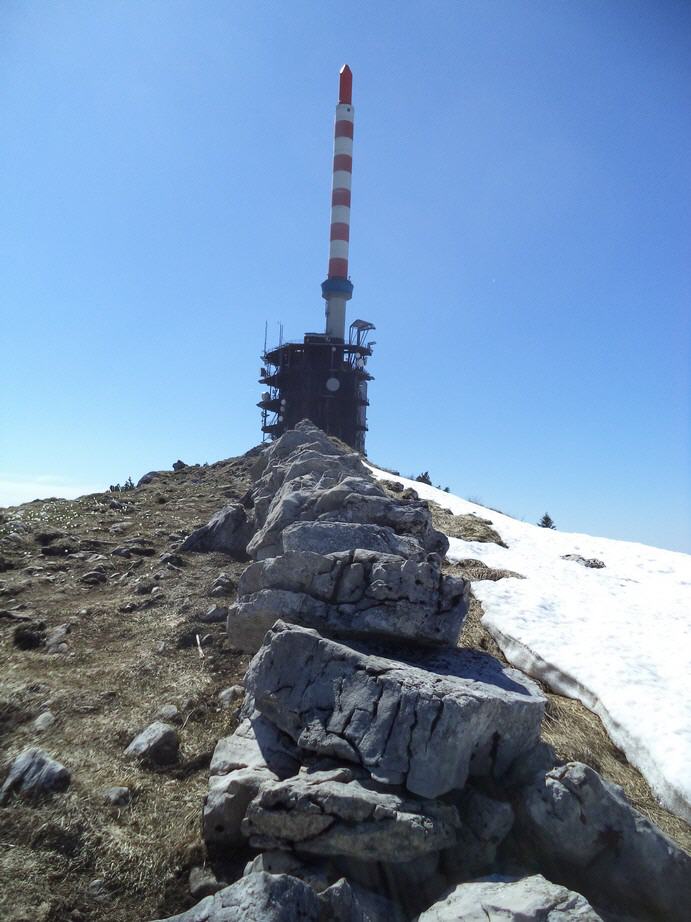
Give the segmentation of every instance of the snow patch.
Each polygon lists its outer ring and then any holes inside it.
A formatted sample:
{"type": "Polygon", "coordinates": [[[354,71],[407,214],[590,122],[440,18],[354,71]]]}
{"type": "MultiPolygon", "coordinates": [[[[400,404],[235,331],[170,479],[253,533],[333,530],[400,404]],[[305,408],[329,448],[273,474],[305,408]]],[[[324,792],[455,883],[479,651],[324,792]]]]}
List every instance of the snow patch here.
{"type": "Polygon", "coordinates": [[[472,513],[489,520],[509,547],[450,538],[449,559],[477,558],[492,567],[514,570],[525,576],[526,580],[474,581],[473,588],[484,609],[483,625],[492,633],[509,661],[562,694],[579,699],[601,718],[612,740],[641,772],[663,805],[691,823],[691,555],[634,543],[546,529],[516,520],[430,486],[371,468],[377,479],[394,480],[415,489],[421,498],[433,501],[459,515],[472,513]],[[576,562],[561,559],[565,553],[604,560],[605,569],[588,569],[576,562]]]}

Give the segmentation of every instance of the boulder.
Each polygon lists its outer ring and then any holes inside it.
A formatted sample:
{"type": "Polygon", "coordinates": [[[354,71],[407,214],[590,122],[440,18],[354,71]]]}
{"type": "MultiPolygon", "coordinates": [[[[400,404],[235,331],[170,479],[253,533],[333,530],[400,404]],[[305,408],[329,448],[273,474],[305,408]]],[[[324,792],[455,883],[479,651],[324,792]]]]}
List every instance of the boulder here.
{"type": "Polygon", "coordinates": [[[65,791],[70,785],[71,775],[68,769],[39,748],[29,748],[22,751],[13,761],[0,791],[0,806],[7,804],[14,792],[24,800],[35,801],[43,796],[65,791]]]}
{"type": "Polygon", "coordinates": [[[237,560],[248,560],[246,548],[253,531],[253,523],[248,518],[246,510],[242,505],[235,503],[226,506],[213,516],[207,525],[193,531],[180,546],[180,551],[213,552],[219,552],[227,554],[237,560]]]}
{"type": "Polygon", "coordinates": [[[419,561],[425,559],[425,550],[415,538],[398,535],[391,527],[352,523],[332,522],[319,522],[296,522],[284,529],[282,533],[282,551],[310,551],[325,554],[347,551],[359,548],[385,554],[391,554],[419,561]]]}
{"type": "Polygon", "coordinates": [[[418,922],[512,922],[602,922],[602,918],[592,908],[585,898],[577,893],[551,883],[539,874],[518,880],[495,878],[461,884],[419,916],[418,922]]]}
{"type": "Polygon", "coordinates": [[[427,645],[456,646],[468,607],[468,583],[442,574],[440,557],[432,555],[422,562],[370,551],[356,550],[324,556],[310,551],[289,551],[284,555],[250,564],[238,584],[238,601],[228,610],[228,632],[234,646],[247,652],[256,652],[269,628],[279,619],[315,628],[330,636],[386,638],[391,641],[427,645]]]}
{"type": "Polygon", "coordinates": [[[345,855],[360,859],[393,862],[407,861],[452,845],[461,824],[456,808],[439,802],[405,799],[372,784],[355,780],[352,770],[341,768],[328,771],[303,772],[284,781],[264,783],[248,807],[242,826],[243,834],[248,837],[251,846],[260,849],[288,848],[320,856],[345,855]]]}
{"type": "Polygon", "coordinates": [[[250,665],[245,682],[248,695],[244,708],[248,716],[254,707],[298,743],[299,748],[363,765],[374,780],[393,785],[403,784],[413,793],[429,799],[463,787],[469,774],[501,776],[517,756],[533,747],[537,741],[545,702],[536,685],[516,671],[503,666],[491,656],[466,649],[417,654],[414,660],[396,660],[374,655],[321,637],[316,631],[279,622],[271,630],[250,665]]]}
{"type": "Polygon", "coordinates": [[[138,734],[127,747],[125,751],[126,756],[156,765],[161,766],[173,764],[177,761],[179,747],[178,734],[174,727],[161,721],[155,721],[138,734]]]}
{"type": "Polygon", "coordinates": [[[189,910],[158,922],[241,922],[298,922],[323,922],[322,905],[318,896],[308,885],[296,878],[283,874],[275,875],[259,872],[242,878],[235,883],[204,899],[189,910]]]}
{"type": "Polygon", "coordinates": [[[605,780],[591,768],[581,763],[571,762],[535,777],[532,784],[518,794],[516,836],[519,842],[531,842],[536,852],[535,859],[550,875],[583,892],[590,900],[607,902],[639,914],[641,919],[663,919],[667,922],[680,922],[687,919],[691,898],[691,858],[629,804],[621,788],[605,780]]]}

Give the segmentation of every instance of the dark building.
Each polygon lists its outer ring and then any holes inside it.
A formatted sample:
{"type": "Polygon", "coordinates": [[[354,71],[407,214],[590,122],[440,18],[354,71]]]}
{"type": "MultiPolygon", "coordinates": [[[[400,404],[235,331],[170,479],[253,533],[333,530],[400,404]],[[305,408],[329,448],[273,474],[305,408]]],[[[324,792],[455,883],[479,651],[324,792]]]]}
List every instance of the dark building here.
{"type": "Polygon", "coordinates": [[[302,343],[284,343],[264,353],[260,382],[267,387],[259,405],[262,411],[262,431],[274,439],[303,419],[309,419],[330,435],[334,435],[364,454],[366,430],[367,384],[372,378],[366,367],[374,344],[366,342],[373,325],[357,319],[350,327],[349,343],[331,338],[325,334],[307,333],[302,343]]]}

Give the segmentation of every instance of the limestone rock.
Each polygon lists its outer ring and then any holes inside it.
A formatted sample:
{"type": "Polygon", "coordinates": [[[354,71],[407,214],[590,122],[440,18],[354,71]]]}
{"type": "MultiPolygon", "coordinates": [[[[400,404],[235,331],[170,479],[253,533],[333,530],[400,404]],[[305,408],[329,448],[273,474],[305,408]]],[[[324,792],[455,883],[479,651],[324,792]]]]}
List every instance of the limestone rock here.
{"type": "Polygon", "coordinates": [[[415,537],[427,552],[435,552],[444,555],[448,549],[448,539],[433,527],[431,514],[426,502],[403,502],[390,496],[370,477],[352,476],[348,470],[341,471],[340,458],[336,467],[332,458],[314,454],[309,459],[303,455],[300,460],[300,471],[306,471],[309,476],[291,477],[296,472],[293,465],[286,474],[286,478],[273,495],[263,523],[248,546],[248,553],[257,560],[280,554],[282,531],[297,521],[330,521],[346,523],[367,524],[390,527],[397,533],[415,537]],[[315,472],[322,475],[318,482],[314,479],[315,472]],[[326,478],[324,470],[331,476],[326,478]]]}
{"type": "Polygon", "coordinates": [[[241,826],[249,804],[257,794],[263,783],[277,779],[276,775],[264,766],[235,769],[223,775],[211,775],[209,782],[209,789],[204,801],[202,824],[202,835],[207,845],[221,845],[231,847],[242,845],[244,840],[241,831],[241,826]]]}
{"type": "Polygon", "coordinates": [[[227,607],[219,605],[211,605],[204,613],[197,615],[197,620],[203,623],[217,623],[226,622],[228,611],[227,607]]]}
{"type": "Polygon", "coordinates": [[[296,773],[299,769],[299,765],[297,749],[291,740],[277,729],[274,725],[257,712],[242,721],[233,734],[218,741],[211,760],[210,775],[221,775],[240,768],[265,767],[271,770],[280,778],[286,778],[296,773]]]}
{"type": "Polygon", "coordinates": [[[426,503],[421,501],[403,502],[387,496],[367,495],[358,492],[349,494],[344,497],[340,506],[332,511],[323,513],[318,521],[330,521],[360,523],[391,527],[398,534],[415,536],[427,553],[438,553],[443,557],[449,549],[449,539],[433,527],[431,514],[426,503]]]}
{"type": "Polygon", "coordinates": [[[209,786],[203,809],[203,839],[210,845],[236,846],[242,844],[241,825],[248,805],[264,782],[284,778],[297,772],[299,768],[293,744],[259,713],[243,720],[233,735],[218,741],[211,763],[209,786]]]}
{"type": "Polygon", "coordinates": [[[195,530],[180,546],[180,551],[219,552],[227,554],[237,560],[248,560],[246,548],[252,534],[253,528],[252,522],[248,519],[246,510],[242,505],[235,503],[226,506],[213,516],[207,525],[195,530]]]}
{"type": "Polygon", "coordinates": [[[241,922],[319,922],[323,922],[320,899],[308,885],[298,879],[284,874],[276,875],[260,872],[242,878],[235,883],[206,898],[187,911],[158,922],[241,922]]]}
{"type": "Polygon", "coordinates": [[[691,904],[691,858],[629,804],[620,788],[604,780],[591,768],[581,763],[572,762],[536,777],[531,785],[521,792],[518,808],[517,836],[534,844],[541,867],[584,893],[592,900],[602,899],[640,914],[642,918],[663,919],[667,922],[681,922],[688,918],[688,909],[691,904]]]}
{"type": "Polygon", "coordinates": [[[44,732],[51,728],[56,723],[56,717],[49,709],[40,714],[33,722],[34,728],[39,732],[44,732]]]}
{"type": "Polygon", "coordinates": [[[148,484],[152,482],[157,478],[160,477],[161,472],[155,471],[150,471],[143,475],[138,481],[136,485],[137,488],[148,484]]]}
{"type": "Polygon", "coordinates": [[[235,685],[222,690],[218,694],[218,698],[223,708],[231,708],[236,703],[244,698],[244,687],[241,685],[235,685]]]}
{"type": "Polygon", "coordinates": [[[463,787],[469,774],[502,776],[517,756],[533,747],[537,740],[545,702],[536,685],[513,669],[504,668],[491,656],[464,649],[417,655],[414,661],[395,660],[372,655],[321,637],[312,630],[277,622],[250,665],[245,681],[248,697],[244,708],[254,707],[298,743],[299,748],[363,765],[374,780],[389,784],[404,784],[413,794],[432,798],[463,787]]]}
{"type": "Polygon", "coordinates": [[[495,878],[461,884],[419,916],[418,922],[512,922],[602,922],[602,918],[592,908],[583,896],[564,887],[553,884],[539,874],[519,880],[495,878]]]}
{"type": "Polygon", "coordinates": [[[179,745],[177,732],[174,727],[160,721],[155,721],[137,735],[128,746],[125,751],[126,756],[133,757],[143,762],[149,762],[155,765],[170,765],[177,761],[179,745]]]}
{"type": "Polygon", "coordinates": [[[325,554],[351,550],[357,548],[395,555],[419,561],[425,558],[425,550],[415,538],[397,534],[391,527],[352,523],[332,522],[296,522],[282,531],[282,552],[294,550],[309,551],[325,554]]]}
{"type": "Polygon", "coordinates": [[[329,771],[305,772],[281,782],[264,783],[248,807],[241,829],[255,848],[294,848],[302,852],[319,855],[349,855],[360,859],[396,862],[411,860],[430,851],[437,851],[454,844],[460,823],[455,807],[433,801],[409,800],[353,779],[353,773],[346,768],[329,771]]]}
{"type": "Polygon", "coordinates": [[[396,556],[369,551],[355,550],[326,556],[308,551],[289,551],[284,555],[250,564],[238,584],[238,602],[229,609],[228,632],[235,647],[255,653],[269,628],[279,619],[315,628],[331,636],[356,637],[372,636],[425,645],[456,646],[468,607],[468,587],[465,581],[443,575],[439,556],[431,555],[422,563],[396,556]]]}
{"type": "Polygon", "coordinates": [[[380,894],[368,891],[343,878],[321,893],[320,898],[323,906],[324,918],[330,922],[406,922],[405,918],[401,913],[396,905],[380,894]]]}
{"type": "Polygon", "coordinates": [[[42,796],[65,791],[70,784],[71,778],[69,770],[63,765],[49,756],[45,751],[37,748],[29,748],[22,751],[13,761],[0,791],[0,806],[4,806],[14,793],[26,800],[37,800],[42,796]]]}

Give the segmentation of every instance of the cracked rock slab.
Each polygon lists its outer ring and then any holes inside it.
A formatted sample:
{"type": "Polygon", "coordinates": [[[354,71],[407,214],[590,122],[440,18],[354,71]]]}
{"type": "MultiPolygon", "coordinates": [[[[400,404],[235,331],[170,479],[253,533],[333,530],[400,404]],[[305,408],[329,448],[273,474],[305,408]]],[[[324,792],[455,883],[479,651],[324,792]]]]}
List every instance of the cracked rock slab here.
{"type": "Polygon", "coordinates": [[[245,708],[255,707],[305,750],[362,765],[374,780],[393,785],[401,784],[420,797],[433,798],[463,787],[469,774],[502,776],[516,757],[536,745],[545,702],[536,685],[513,669],[505,668],[491,656],[464,649],[417,655],[412,662],[378,656],[321,637],[316,631],[279,622],[272,629],[250,665],[246,678],[248,698],[245,708]]]}
{"type": "Polygon", "coordinates": [[[456,807],[436,802],[407,799],[353,779],[353,773],[346,768],[330,771],[303,772],[299,775],[281,782],[269,782],[262,784],[257,795],[248,806],[241,828],[253,847],[261,849],[287,848],[322,856],[344,855],[366,860],[402,862],[451,846],[456,840],[461,825],[456,807]]]}
{"type": "Polygon", "coordinates": [[[418,922],[512,922],[604,922],[583,896],[564,887],[553,884],[539,874],[519,880],[503,879],[492,879],[461,884],[419,916],[418,922]]]}
{"type": "Polygon", "coordinates": [[[296,522],[284,529],[282,533],[282,552],[294,550],[328,554],[360,548],[385,554],[391,554],[419,561],[425,559],[425,552],[422,546],[415,538],[397,534],[391,527],[344,522],[296,522]]]}
{"type": "Polygon", "coordinates": [[[317,629],[331,636],[388,638],[393,641],[429,645],[456,646],[468,608],[468,583],[442,574],[440,557],[433,555],[421,562],[371,551],[355,550],[326,556],[308,551],[289,551],[285,555],[252,563],[243,574],[238,584],[238,600],[229,610],[227,625],[234,646],[248,652],[256,652],[269,629],[278,619],[317,629]]]}

